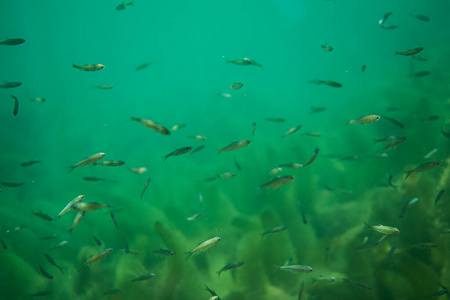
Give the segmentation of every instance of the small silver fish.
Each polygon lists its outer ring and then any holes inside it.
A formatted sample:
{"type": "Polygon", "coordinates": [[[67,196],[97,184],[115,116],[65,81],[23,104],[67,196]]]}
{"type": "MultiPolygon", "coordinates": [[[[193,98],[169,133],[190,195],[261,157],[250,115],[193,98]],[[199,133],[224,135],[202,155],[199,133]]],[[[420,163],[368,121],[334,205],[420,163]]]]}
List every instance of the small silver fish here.
{"type": "Polygon", "coordinates": [[[245,147],[248,146],[251,141],[249,140],[238,140],[240,141],[236,141],[232,143],[231,143],[223,148],[219,150],[218,150],[220,155],[221,152],[227,151],[231,151],[240,149],[245,147]]]}
{"type": "Polygon", "coordinates": [[[214,237],[202,243],[198,246],[192,250],[188,252],[185,253],[189,256],[185,259],[189,259],[193,254],[202,252],[207,250],[217,244],[221,239],[221,237],[214,237]]]}
{"type": "Polygon", "coordinates": [[[312,267],[304,265],[286,265],[282,266],[275,266],[276,269],[279,270],[297,273],[309,273],[314,271],[314,269],[312,267]]]}

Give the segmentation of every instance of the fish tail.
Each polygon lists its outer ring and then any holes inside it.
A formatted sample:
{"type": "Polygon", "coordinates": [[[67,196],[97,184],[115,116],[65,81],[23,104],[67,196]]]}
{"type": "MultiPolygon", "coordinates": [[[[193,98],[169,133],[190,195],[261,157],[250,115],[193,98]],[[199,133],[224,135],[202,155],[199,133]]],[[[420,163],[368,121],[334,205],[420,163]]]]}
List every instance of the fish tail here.
{"type": "Polygon", "coordinates": [[[215,272],[218,274],[218,278],[220,278],[221,271],[217,271],[219,272],[215,272]]]}
{"type": "Polygon", "coordinates": [[[71,169],[69,170],[67,174],[71,173],[75,167],[74,166],[70,166],[71,169]]]}
{"type": "Polygon", "coordinates": [[[399,55],[400,53],[401,52],[395,51],[395,55],[399,55]]]}
{"type": "Polygon", "coordinates": [[[414,172],[412,171],[408,171],[406,172],[407,174],[405,178],[405,180],[414,172]]]}
{"type": "Polygon", "coordinates": [[[72,64],[73,69],[74,68],[78,68],[79,70],[80,67],[74,64],[72,64]]]}
{"type": "Polygon", "coordinates": [[[187,260],[192,256],[193,252],[192,251],[186,252],[184,253],[188,255],[186,259],[187,260]]]}

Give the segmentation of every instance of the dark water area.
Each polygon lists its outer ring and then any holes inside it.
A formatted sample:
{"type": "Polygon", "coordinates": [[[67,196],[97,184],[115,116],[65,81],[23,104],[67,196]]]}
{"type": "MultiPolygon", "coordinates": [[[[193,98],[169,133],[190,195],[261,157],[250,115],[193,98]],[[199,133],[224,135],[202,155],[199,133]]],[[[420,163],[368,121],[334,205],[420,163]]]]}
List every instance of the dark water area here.
{"type": "Polygon", "coordinates": [[[228,300],[267,299],[423,299],[429,296],[447,298],[450,281],[449,257],[450,161],[450,25],[448,0],[424,1],[277,0],[267,1],[137,1],[132,4],[107,1],[5,1],[0,2],[0,81],[0,267],[0,299],[218,299],[228,300]],[[250,140],[246,147],[218,152],[233,142],[250,140]],[[179,148],[201,146],[202,150],[166,156],[179,148]],[[63,208],[80,194],[83,200],[59,217],[63,208]],[[82,213],[75,211],[92,202],[106,205],[82,213]],[[224,266],[240,260],[244,265],[217,274],[224,266]],[[94,72],[72,67],[76,66],[104,65],[94,72]],[[146,125],[131,121],[132,117],[154,121],[146,125]],[[173,251],[173,256],[153,252],[161,249],[173,251]],[[104,158],[84,160],[98,153],[105,153],[104,158]],[[123,161],[123,166],[105,166],[112,161],[123,161]],[[395,54],[423,47],[419,53],[395,54]],[[21,82],[21,86],[9,87],[10,82],[21,82]],[[291,134],[286,133],[301,124],[301,128],[291,134]],[[83,214],[77,226],[72,222],[83,214]],[[298,168],[282,166],[296,163],[298,168]],[[286,272],[291,267],[301,272],[286,272]]]}

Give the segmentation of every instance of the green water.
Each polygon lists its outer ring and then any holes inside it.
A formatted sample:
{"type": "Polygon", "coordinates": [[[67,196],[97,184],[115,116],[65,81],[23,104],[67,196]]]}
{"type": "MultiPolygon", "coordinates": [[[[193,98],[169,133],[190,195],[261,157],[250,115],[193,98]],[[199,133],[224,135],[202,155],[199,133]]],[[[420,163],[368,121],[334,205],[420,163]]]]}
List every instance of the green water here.
{"type": "Polygon", "coordinates": [[[23,38],[27,42],[13,46],[0,45],[0,80],[23,82],[20,87],[0,90],[0,182],[24,183],[17,187],[0,186],[0,238],[8,249],[0,249],[0,299],[28,299],[31,294],[49,292],[43,299],[210,299],[205,283],[224,300],[277,299],[298,299],[299,288],[304,281],[303,299],[422,299],[450,285],[448,235],[439,232],[449,228],[448,192],[434,205],[438,192],[449,188],[449,140],[440,130],[450,131],[448,112],[450,105],[450,40],[449,1],[274,0],[270,1],[141,1],[118,11],[119,1],[46,1],[4,0],[0,2],[0,39],[23,38]],[[111,206],[87,213],[70,235],[69,230],[77,212],[71,211],[58,218],[58,214],[76,195],[85,195],[84,202],[100,202],[111,206]],[[268,172],[283,163],[307,163],[317,146],[321,150],[313,163],[301,169],[284,169],[278,176],[293,175],[295,180],[279,188],[259,188],[273,178],[268,172]],[[107,153],[102,160],[125,160],[123,167],[81,166],[68,173],[69,167],[98,152],[107,153]],[[401,232],[370,249],[354,251],[365,242],[376,242],[384,235],[366,227],[364,223],[397,227],[401,232]],[[187,124],[167,137],[130,120],[130,116],[153,120],[169,129],[178,124],[187,124]],[[184,253],[193,250],[198,244],[218,235],[222,240],[210,249],[187,260],[184,253]],[[307,275],[273,270],[282,265],[291,257],[292,264],[310,266],[315,270],[307,275]],[[408,137],[404,143],[383,152],[386,142],[374,144],[373,140],[393,135],[408,137]],[[181,147],[205,145],[199,153],[169,157],[164,163],[161,157],[181,147]],[[430,161],[441,161],[438,167],[404,178],[406,171],[430,161]],[[111,254],[77,272],[85,260],[107,248],[114,248],[111,254]],[[235,141],[250,139],[248,147],[218,155],[218,150],[235,141]],[[382,116],[377,123],[348,125],[349,120],[374,114],[382,116]],[[393,53],[421,47],[420,61],[393,53]],[[225,62],[248,57],[264,66],[241,66],[225,62]],[[84,72],[71,65],[104,64],[105,68],[95,72],[84,72]],[[393,12],[385,24],[399,26],[391,30],[381,28],[378,22],[387,12],[393,12]],[[244,260],[242,267],[216,274],[226,264],[244,260]],[[342,83],[341,89],[309,82],[315,79],[342,83]],[[417,196],[420,200],[399,219],[403,205],[417,196]],[[162,257],[151,252],[160,248],[175,251],[175,256],[162,257]],[[260,238],[260,233],[285,225],[287,230],[260,238]],[[225,172],[236,172],[236,177],[204,181],[225,172]],[[147,281],[132,282],[136,277],[151,273],[157,275],[147,281]],[[296,125],[303,125],[299,131],[282,139],[283,134],[296,125]],[[413,245],[434,242],[438,247],[426,250],[413,245]],[[55,219],[49,222],[32,214],[41,211],[55,219]],[[62,269],[62,273],[44,258],[47,252],[62,269]],[[321,276],[334,276],[335,282],[313,282],[321,276]],[[194,221],[185,220],[204,208],[206,213],[194,221]],[[13,116],[13,94],[19,101],[18,115],[13,116]],[[129,168],[147,167],[146,174],[134,174],[129,168]],[[345,278],[369,285],[372,290],[344,281],[345,278]],[[321,113],[309,114],[311,106],[326,107],[321,113]],[[19,164],[36,159],[42,162],[24,168],[19,164]],[[412,17],[410,13],[427,15],[429,22],[412,17]],[[419,71],[431,71],[427,77],[409,76],[419,71]],[[86,176],[106,179],[95,183],[82,179],[86,176]],[[69,242],[63,248],[48,250],[63,240],[69,242]],[[404,124],[402,128],[386,120],[385,115],[404,124]],[[245,84],[239,91],[228,88],[234,83],[245,84]],[[40,271],[39,265],[54,277],[48,280],[40,271]],[[121,289],[118,295],[102,295],[112,289],[121,289]],[[197,135],[206,136],[206,141],[186,138],[197,135]],[[285,122],[270,122],[265,118],[284,118],[285,122]],[[326,44],[335,48],[329,53],[320,48],[326,44]],[[113,89],[96,89],[97,85],[112,85],[113,89]],[[151,62],[147,68],[137,71],[136,66],[151,62]],[[140,199],[148,177],[152,181],[140,199]],[[429,158],[423,157],[436,147],[436,153],[429,158]],[[438,114],[439,120],[421,121],[438,114]],[[320,137],[304,135],[309,132],[321,133],[320,137]],[[46,98],[42,104],[29,99],[46,98]],[[113,211],[119,229],[110,218],[113,211]],[[355,155],[357,160],[340,160],[355,155]],[[138,254],[126,253],[127,246],[138,254]],[[252,123],[257,125],[252,139],[252,123]],[[93,234],[102,242],[97,246],[93,234]]]}

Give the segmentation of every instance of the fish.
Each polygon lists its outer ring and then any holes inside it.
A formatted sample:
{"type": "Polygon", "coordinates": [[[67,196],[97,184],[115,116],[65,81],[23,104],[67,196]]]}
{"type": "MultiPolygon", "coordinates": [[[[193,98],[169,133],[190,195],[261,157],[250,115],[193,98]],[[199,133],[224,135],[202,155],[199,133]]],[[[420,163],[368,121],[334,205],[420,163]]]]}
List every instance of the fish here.
{"type": "Polygon", "coordinates": [[[389,186],[395,189],[396,188],[398,187],[396,186],[394,186],[392,182],[393,176],[394,175],[389,175],[388,182],[388,186],[389,186]]]}
{"type": "Polygon", "coordinates": [[[187,217],[187,221],[191,221],[195,220],[199,218],[205,213],[206,209],[201,209],[200,211],[196,213],[192,216],[191,217],[187,217]]]}
{"type": "Polygon", "coordinates": [[[383,150],[386,150],[390,148],[393,148],[404,142],[407,138],[405,136],[402,136],[398,137],[383,148],[383,150]]]}
{"type": "Polygon", "coordinates": [[[75,217],[72,224],[71,228],[69,230],[70,233],[72,233],[73,229],[80,223],[82,219],[85,214],[85,211],[79,211],[75,217]]]}
{"type": "Polygon", "coordinates": [[[384,25],[380,25],[381,28],[389,30],[397,29],[399,26],[395,25],[391,25],[387,26],[383,24],[384,25]]]}
{"type": "Polygon", "coordinates": [[[52,275],[43,269],[41,265],[39,265],[40,271],[42,275],[48,279],[53,279],[53,275],[52,275]]]}
{"type": "Polygon", "coordinates": [[[363,288],[372,290],[373,288],[373,287],[365,283],[352,280],[345,278],[343,278],[344,281],[353,285],[363,288]]]}
{"type": "Polygon", "coordinates": [[[72,205],[72,207],[73,210],[81,211],[81,212],[97,210],[103,208],[110,207],[110,205],[109,204],[105,204],[94,202],[79,202],[72,205]]]}
{"type": "Polygon", "coordinates": [[[439,149],[435,148],[433,149],[427,153],[424,157],[424,159],[428,159],[435,154],[438,150],[439,149]]]}
{"type": "Polygon", "coordinates": [[[429,170],[438,166],[439,166],[440,162],[436,161],[431,161],[433,162],[428,162],[418,166],[415,168],[406,172],[407,174],[405,178],[405,181],[411,174],[416,173],[417,173],[429,170]]]}
{"type": "Polygon", "coordinates": [[[120,166],[121,166],[126,163],[123,161],[117,160],[119,161],[105,160],[107,161],[99,162],[100,163],[94,162],[93,164],[94,166],[98,165],[111,167],[120,166]]]}
{"type": "Polygon", "coordinates": [[[0,88],[5,88],[3,89],[12,88],[18,87],[22,85],[22,82],[7,82],[5,80],[3,84],[0,84],[0,88]]]}
{"type": "Polygon", "coordinates": [[[426,121],[435,121],[440,119],[441,117],[437,115],[435,115],[419,120],[423,122],[426,121]]]}
{"type": "Polygon", "coordinates": [[[297,300],[301,300],[302,298],[303,293],[304,289],[304,283],[302,280],[300,287],[298,295],[297,300]]]}
{"type": "Polygon", "coordinates": [[[174,256],[175,254],[175,252],[170,250],[162,249],[160,247],[160,249],[152,251],[153,254],[157,254],[163,256],[174,256]]]}
{"type": "Polygon", "coordinates": [[[51,258],[49,254],[45,253],[44,256],[49,263],[59,269],[61,273],[63,273],[62,268],[58,265],[56,263],[53,259],[54,258],[51,258]]]}
{"type": "Polygon", "coordinates": [[[354,252],[356,252],[369,249],[374,247],[378,245],[380,243],[378,242],[369,242],[371,243],[366,243],[359,247],[354,250],[354,252]]]}
{"type": "Polygon", "coordinates": [[[301,169],[303,166],[303,164],[297,163],[286,163],[285,164],[281,164],[278,166],[284,168],[297,169],[301,169]]]}
{"type": "Polygon", "coordinates": [[[269,171],[268,175],[275,175],[279,173],[283,170],[282,167],[276,167],[269,171]]]}
{"type": "Polygon", "coordinates": [[[222,272],[237,268],[242,266],[245,263],[242,261],[236,261],[238,262],[233,262],[226,265],[220,269],[217,273],[219,278],[220,278],[220,275],[222,272]]]}
{"type": "Polygon", "coordinates": [[[310,110],[309,115],[325,111],[326,109],[326,107],[321,107],[314,106],[310,107],[310,110]]]}
{"type": "Polygon", "coordinates": [[[399,229],[398,229],[394,227],[382,225],[370,225],[366,224],[367,228],[369,229],[373,229],[376,231],[385,235],[391,235],[398,234],[400,233],[399,229]]]}
{"type": "Polygon", "coordinates": [[[103,295],[115,295],[120,294],[123,292],[119,289],[113,289],[103,292],[103,295]]]}
{"type": "Polygon", "coordinates": [[[383,116],[383,119],[385,119],[395,125],[401,128],[404,128],[404,125],[398,121],[392,118],[385,116],[383,116]]]}
{"type": "Polygon", "coordinates": [[[231,151],[240,149],[245,147],[248,146],[251,141],[249,140],[240,140],[231,143],[223,148],[218,150],[219,154],[225,151],[231,151]]]}
{"type": "Polygon", "coordinates": [[[110,213],[111,218],[117,230],[118,230],[118,224],[115,218],[115,217],[114,213],[110,213]]]}
{"type": "Polygon", "coordinates": [[[71,168],[68,173],[69,173],[75,169],[76,168],[81,166],[85,166],[91,164],[92,164],[103,158],[106,154],[102,152],[89,156],[88,158],[82,160],[76,164],[70,167],[71,168]]]}
{"type": "Polygon", "coordinates": [[[8,39],[1,41],[0,40],[0,45],[12,46],[21,44],[25,43],[25,39],[19,38],[8,38],[8,39]]]}
{"type": "Polygon", "coordinates": [[[320,148],[318,147],[316,148],[315,149],[312,155],[307,163],[303,165],[303,168],[307,166],[313,162],[316,158],[320,150],[320,148]]]}
{"type": "Polygon", "coordinates": [[[366,65],[362,65],[361,70],[363,72],[365,72],[366,68],[366,65]]]}
{"type": "Polygon", "coordinates": [[[430,18],[422,14],[414,14],[410,13],[409,15],[419,20],[427,22],[430,21],[430,18]]]}
{"type": "Polygon", "coordinates": [[[175,131],[180,129],[186,127],[186,124],[178,124],[180,125],[175,125],[169,130],[174,131],[175,131]]]}
{"type": "Polygon", "coordinates": [[[438,202],[445,192],[445,190],[443,189],[441,190],[440,190],[437,196],[436,196],[434,205],[436,208],[436,206],[438,202]]]}
{"type": "Polygon", "coordinates": [[[270,234],[278,233],[286,230],[288,228],[285,226],[278,226],[280,227],[276,227],[272,229],[262,233],[260,233],[261,237],[262,238],[267,235],[270,234]]]}
{"type": "Polygon", "coordinates": [[[19,105],[19,103],[17,97],[16,97],[12,95],[11,96],[14,100],[14,104],[13,115],[16,116],[18,115],[19,105]]]}
{"type": "Polygon", "coordinates": [[[316,132],[309,132],[300,134],[302,136],[306,136],[317,137],[321,137],[321,134],[316,132]]]}
{"type": "Polygon", "coordinates": [[[266,121],[274,122],[276,123],[280,123],[285,122],[285,119],[283,118],[265,118],[266,121]]]}
{"type": "Polygon", "coordinates": [[[90,264],[98,261],[102,259],[111,253],[114,250],[111,248],[107,248],[103,250],[92,256],[92,257],[82,264],[78,271],[79,272],[86,266],[90,264]]]}
{"type": "Polygon", "coordinates": [[[142,64],[141,64],[136,67],[135,70],[138,71],[142,70],[146,68],[152,64],[152,62],[147,62],[142,64]]]}
{"type": "Polygon", "coordinates": [[[423,47],[419,47],[417,48],[416,48],[404,51],[395,51],[395,55],[397,55],[410,56],[415,55],[419,53],[423,50],[423,47]]]}
{"type": "Polygon", "coordinates": [[[443,126],[441,124],[441,133],[446,137],[449,139],[450,139],[450,132],[446,132],[443,130],[443,126]]]}
{"type": "Polygon", "coordinates": [[[235,156],[234,158],[234,162],[236,167],[240,172],[242,169],[235,156]]]}
{"type": "Polygon", "coordinates": [[[2,245],[2,247],[5,251],[7,248],[7,247],[6,243],[2,240],[0,240],[0,241],[2,245]]]}
{"type": "Polygon", "coordinates": [[[38,212],[32,211],[33,215],[34,215],[41,218],[42,219],[46,220],[47,221],[53,221],[53,218],[44,213],[40,212],[38,212]]]}
{"type": "Polygon", "coordinates": [[[88,177],[83,177],[83,180],[88,181],[96,182],[97,181],[107,181],[105,180],[107,179],[93,176],[86,176],[88,177]]]}
{"type": "Polygon", "coordinates": [[[80,65],[72,64],[72,67],[78,69],[83,70],[81,71],[86,71],[90,72],[93,71],[97,71],[102,70],[105,66],[101,64],[94,64],[80,65]]]}
{"type": "Polygon", "coordinates": [[[190,136],[186,137],[189,138],[199,140],[206,140],[206,137],[200,135],[196,135],[194,136],[190,136]]]}
{"type": "Polygon", "coordinates": [[[227,172],[217,175],[217,177],[228,179],[228,178],[232,178],[236,176],[236,173],[230,172],[227,172]]]}
{"type": "Polygon", "coordinates": [[[37,160],[29,160],[31,161],[24,162],[19,165],[22,167],[26,167],[31,166],[35,164],[39,164],[37,163],[41,164],[41,161],[37,160]]]}
{"type": "Polygon", "coordinates": [[[52,292],[50,291],[41,291],[43,292],[39,292],[29,295],[29,297],[37,297],[48,296],[52,294],[52,292]]]}
{"type": "Polygon", "coordinates": [[[199,146],[195,148],[191,151],[191,155],[200,151],[206,147],[204,145],[200,145],[202,146],[199,146]]]}
{"type": "Polygon", "coordinates": [[[364,116],[354,120],[351,120],[347,123],[350,124],[367,124],[375,122],[379,120],[380,118],[380,116],[376,115],[368,115],[364,116]]]}
{"type": "Polygon", "coordinates": [[[374,139],[374,143],[376,144],[380,142],[390,142],[395,140],[399,138],[401,136],[390,135],[392,136],[388,136],[383,138],[378,139],[374,139]]]}
{"type": "Polygon", "coordinates": [[[290,135],[294,133],[300,129],[301,129],[301,127],[303,126],[299,125],[297,126],[296,126],[288,130],[282,137],[284,137],[290,135]]]}
{"type": "Polygon", "coordinates": [[[321,45],[321,47],[324,51],[329,52],[333,51],[334,49],[333,47],[325,44],[323,45],[321,45]]]}
{"type": "Polygon", "coordinates": [[[433,249],[438,247],[439,246],[435,243],[421,243],[417,244],[414,244],[409,246],[409,248],[413,248],[426,249],[433,249]]]}
{"type": "Polygon", "coordinates": [[[0,184],[7,187],[18,187],[23,185],[25,183],[21,182],[1,182],[0,184]]]}
{"type": "Polygon", "coordinates": [[[151,179],[152,178],[149,178],[147,179],[142,192],[141,191],[140,199],[142,200],[144,194],[150,183],[151,179]]]}
{"type": "Polygon", "coordinates": [[[42,237],[40,240],[43,241],[48,240],[52,240],[56,238],[57,236],[56,234],[52,234],[52,235],[42,237]]]}
{"type": "Polygon", "coordinates": [[[161,158],[164,158],[164,162],[168,157],[174,156],[177,156],[185,154],[189,152],[194,148],[189,146],[188,147],[184,147],[177,149],[166,155],[161,158]]]}
{"type": "Polygon", "coordinates": [[[319,80],[315,79],[317,80],[311,80],[310,83],[311,83],[319,85],[324,84],[331,87],[339,88],[343,86],[343,85],[337,82],[329,80],[319,80]]]}
{"type": "Polygon", "coordinates": [[[102,245],[101,241],[94,235],[92,236],[97,245],[100,246],[102,245]]]}
{"type": "Polygon", "coordinates": [[[30,99],[30,101],[31,101],[34,102],[32,101],[42,103],[46,101],[46,99],[44,98],[33,98],[35,99],[30,99]]]}
{"type": "Polygon", "coordinates": [[[392,15],[392,12],[390,12],[386,13],[378,22],[380,26],[381,25],[385,23],[389,17],[390,16],[392,15]]]}
{"type": "Polygon", "coordinates": [[[206,251],[207,250],[215,245],[219,242],[221,241],[221,237],[214,237],[202,243],[191,251],[184,253],[188,255],[186,259],[186,260],[188,259],[194,254],[206,251]]]}
{"type": "Polygon", "coordinates": [[[429,71],[419,71],[421,72],[416,72],[409,75],[411,77],[423,77],[431,74],[431,72],[429,71]]]}
{"type": "Polygon", "coordinates": [[[92,86],[92,88],[107,90],[107,89],[111,89],[114,87],[111,85],[95,85],[97,86],[92,86]]]}
{"type": "Polygon", "coordinates": [[[449,292],[448,288],[443,285],[440,282],[439,284],[442,288],[443,289],[439,290],[428,296],[425,298],[436,298],[443,295],[447,294],[447,296],[449,296],[449,292]]]}
{"type": "Polygon", "coordinates": [[[61,218],[62,215],[71,210],[73,205],[83,200],[84,199],[84,195],[80,195],[78,196],[77,196],[71,201],[62,209],[58,215],[58,218],[61,218]]]}
{"type": "Polygon", "coordinates": [[[141,168],[129,168],[131,172],[135,173],[136,174],[142,174],[147,172],[147,168],[143,167],[139,167],[141,168]]]}
{"type": "Polygon", "coordinates": [[[276,188],[280,187],[291,182],[295,177],[291,175],[285,175],[287,176],[278,177],[266,183],[261,185],[260,188],[268,188],[266,187],[276,188]]]}
{"type": "Polygon", "coordinates": [[[130,250],[129,247],[128,243],[126,243],[126,246],[124,250],[125,250],[125,253],[130,254],[138,255],[139,254],[138,251],[130,250]]]}
{"type": "Polygon", "coordinates": [[[247,58],[242,58],[244,59],[234,60],[227,60],[226,63],[231,63],[239,66],[243,66],[250,65],[257,66],[263,68],[263,65],[262,65],[258,63],[254,60],[247,58]]]}
{"type": "Polygon", "coordinates": [[[297,273],[309,273],[314,271],[314,269],[312,267],[304,265],[285,265],[283,266],[275,266],[276,270],[280,270],[285,271],[297,273]]]}
{"type": "Polygon", "coordinates": [[[252,140],[253,140],[256,128],[256,124],[254,121],[252,124],[252,140]]]}
{"type": "Polygon", "coordinates": [[[240,89],[245,85],[242,83],[234,83],[228,87],[231,89],[237,90],[240,89]]]}
{"type": "Polygon", "coordinates": [[[211,300],[221,300],[219,296],[217,295],[215,291],[211,289],[205,284],[206,289],[211,295],[213,297],[209,299],[211,300]],[[215,299],[212,298],[216,297],[215,299]]]}
{"type": "Polygon", "coordinates": [[[156,276],[156,275],[152,273],[148,273],[150,274],[143,275],[136,278],[132,280],[131,281],[131,282],[144,281],[152,278],[156,276]]]}
{"type": "Polygon", "coordinates": [[[136,121],[140,123],[146,127],[151,129],[155,131],[164,135],[169,135],[171,134],[169,130],[163,126],[151,120],[142,119],[131,116],[131,120],[134,121],[136,121]]]}
{"type": "Polygon", "coordinates": [[[332,276],[327,276],[319,275],[319,278],[312,278],[313,283],[318,282],[322,282],[331,283],[336,281],[336,278],[332,276]]]}
{"type": "Polygon", "coordinates": [[[302,219],[303,224],[307,225],[308,223],[303,205],[300,205],[300,211],[302,219]]]}

